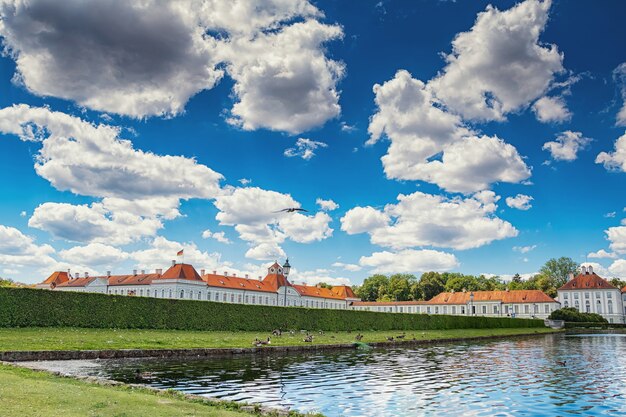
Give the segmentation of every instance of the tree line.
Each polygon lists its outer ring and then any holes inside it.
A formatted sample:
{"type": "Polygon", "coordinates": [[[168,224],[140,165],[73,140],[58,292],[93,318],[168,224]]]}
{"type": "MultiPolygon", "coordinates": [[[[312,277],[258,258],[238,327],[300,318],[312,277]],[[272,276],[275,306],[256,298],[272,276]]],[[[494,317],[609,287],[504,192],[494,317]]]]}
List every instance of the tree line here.
{"type": "MultiPolygon", "coordinates": [[[[381,274],[375,274],[365,279],[362,285],[352,287],[356,295],[364,301],[397,301],[428,300],[442,292],[461,291],[485,291],[510,289],[511,290],[540,290],[552,297],[556,297],[558,288],[565,284],[569,279],[570,274],[577,275],[581,266],[569,257],[562,257],[549,259],[541,268],[537,274],[525,280],[517,273],[509,282],[497,276],[488,277],[484,275],[468,275],[460,273],[440,272],[424,272],[419,279],[414,274],[394,274],[389,276],[381,274]]],[[[610,283],[619,288],[625,287],[626,283],[614,278],[610,283]]]]}

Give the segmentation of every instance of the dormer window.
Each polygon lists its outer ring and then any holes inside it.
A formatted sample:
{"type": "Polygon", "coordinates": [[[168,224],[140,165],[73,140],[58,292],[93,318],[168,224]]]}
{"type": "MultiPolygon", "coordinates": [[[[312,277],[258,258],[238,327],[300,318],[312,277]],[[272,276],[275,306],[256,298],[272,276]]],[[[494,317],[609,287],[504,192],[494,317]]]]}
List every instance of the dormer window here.
{"type": "Polygon", "coordinates": [[[270,268],[270,273],[272,274],[276,272],[275,268],[270,268]]]}

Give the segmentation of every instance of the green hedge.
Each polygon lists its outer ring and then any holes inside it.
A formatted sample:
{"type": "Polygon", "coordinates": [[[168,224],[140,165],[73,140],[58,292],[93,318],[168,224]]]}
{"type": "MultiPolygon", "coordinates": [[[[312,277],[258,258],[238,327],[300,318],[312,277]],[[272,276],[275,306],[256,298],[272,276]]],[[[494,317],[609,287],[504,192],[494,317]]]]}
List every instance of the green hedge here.
{"type": "Polygon", "coordinates": [[[592,322],[599,323],[609,323],[603,316],[595,313],[585,313],[579,312],[576,308],[570,307],[563,307],[565,308],[558,309],[552,312],[548,318],[554,320],[563,320],[567,322],[583,322],[588,323],[592,322]]]}
{"type": "Polygon", "coordinates": [[[276,328],[337,331],[348,330],[408,330],[482,328],[513,328],[544,327],[543,320],[455,316],[372,312],[364,311],[273,307],[269,306],[230,304],[205,301],[178,300],[53,291],[33,289],[0,288],[0,327],[72,327],[166,329],[232,331],[269,331],[276,328]]]}

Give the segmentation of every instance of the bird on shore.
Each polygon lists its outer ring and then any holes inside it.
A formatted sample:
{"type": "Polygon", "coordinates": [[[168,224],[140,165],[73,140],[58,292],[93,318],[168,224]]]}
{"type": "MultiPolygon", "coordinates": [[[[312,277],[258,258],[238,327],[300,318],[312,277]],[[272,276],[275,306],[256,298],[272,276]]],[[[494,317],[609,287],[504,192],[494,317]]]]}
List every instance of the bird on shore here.
{"type": "Polygon", "coordinates": [[[355,336],[355,340],[357,341],[361,341],[363,337],[363,335],[359,333],[355,336]]]}
{"type": "Polygon", "coordinates": [[[281,336],[282,334],[282,333],[281,329],[276,329],[272,331],[272,335],[275,336],[281,336]]]}
{"type": "Polygon", "coordinates": [[[153,374],[151,372],[143,371],[139,370],[141,369],[136,369],[135,372],[135,379],[142,380],[148,379],[152,378],[153,374]]]}
{"type": "Polygon", "coordinates": [[[566,366],[566,361],[556,361],[557,364],[562,366],[566,366]]]}
{"type": "Polygon", "coordinates": [[[288,212],[286,213],[301,212],[308,212],[308,210],[301,208],[291,207],[293,208],[287,208],[273,212],[273,213],[288,212]]]}
{"type": "Polygon", "coordinates": [[[305,342],[311,343],[313,340],[313,335],[310,334],[306,336],[303,340],[305,342]]]}
{"type": "Polygon", "coordinates": [[[387,341],[391,341],[390,342],[394,341],[394,337],[388,337],[390,336],[386,337],[387,341]]]}
{"type": "Polygon", "coordinates": [[[401,339],[405,338],[406,334],[404,331],[401,335],[396,336],[397,339],[401,339]]]}

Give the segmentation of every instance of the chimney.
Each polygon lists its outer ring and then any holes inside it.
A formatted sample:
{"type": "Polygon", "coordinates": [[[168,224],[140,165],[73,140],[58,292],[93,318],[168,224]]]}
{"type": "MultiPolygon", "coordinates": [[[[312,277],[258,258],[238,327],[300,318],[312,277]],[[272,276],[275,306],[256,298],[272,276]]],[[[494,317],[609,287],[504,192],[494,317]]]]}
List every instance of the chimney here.
{"type": "Polygon", "coordinates": [[[80,273],[78,272],[75,273],[75,278],[80,278],[80,273]]]}
{"type": "Polygon", "coordinates": [[[245,278],[248,279],[249,277],[249,275],[247,274],[245,274],[245,278]]]}
{"type": "Polygon", "coordinates": [[[85,272],[85,278],[88,278],[89,277],[89,273],[87,272],[85,272]]]}
{"type": "Polygon", "coordinates": [[[321,283],[319,283],[314,286],[317,288],[321,288],[321,283]]]}
{"type": "Polygon", "coordinates": [[[133,270],[133,275],[137,275],[137,270],[135,270],[137,269],[133,270]]]}
{"type": "Polygon", "coordinates": [[[582,275],[586,274],[587,270],[586,272],[586,268],[585,266],[581,266],[581,274],[584,274],[582,275]]]}
{"type": "Polygon", "coordinates": [[[172,266],[175,266],[176,264],[176,260],[172,260],[172,266]]]}
{"type": "Polygon", "coordinates": [[[142,275],[145,275],[145,270],[142,269],[141,272],[142,275]]]}
{"type": "Polygon", "coordinates": [[[213,275],[217,275],[217,271],[215,270],[212,271],[213,275]]]}
{"type": "Polygon", "coordinates": [[[568,278],[570,280],[572,280],[574,278],[574,274],[573,273],[569,273],[568,278]]]}
{"type": "Polygon", "coordinates": [[[258,276],[258,280],[261,281],[262,281],[262,277],[260,276],[258,276]]]}
{"type": "Polygon", "coordinates": [[[593,274],[594,272],[593,273],[593,268],[590,264],[588,267],[588,272],[589,274],[593,274]]]}
{"type": "Polygon", "coordinates": [[[107,277],[110,277],[111,275],[111,271],[107,271],[107,277]]]}
{"type": "Polygon", "coordinates": [[[233,273],[232,276],[235,277],[236,277],[236,273],[233,273]]]}
{"type": "Polygon", "coordinates": [[[67,272],[68,276],[72,277],[71,276],[71,270],[69,269],[67,269],[67,272]]]}
{"type": "Polygon", "coordinates": [[[155,272],[156,274],[161,275],[162,273],[162,269],[156,269],[155,272]]]}
{"type": "Polygon", "coordinates": [[[205,269],[201,269],[200,271],[200,275],[203,276],[205,275],[205,269]]]}
{"type": "Polygon", "coordinates": [[[224,271],[224,276],[227,277],[228,276],[228,272],[226,271],[224,271]]]}

